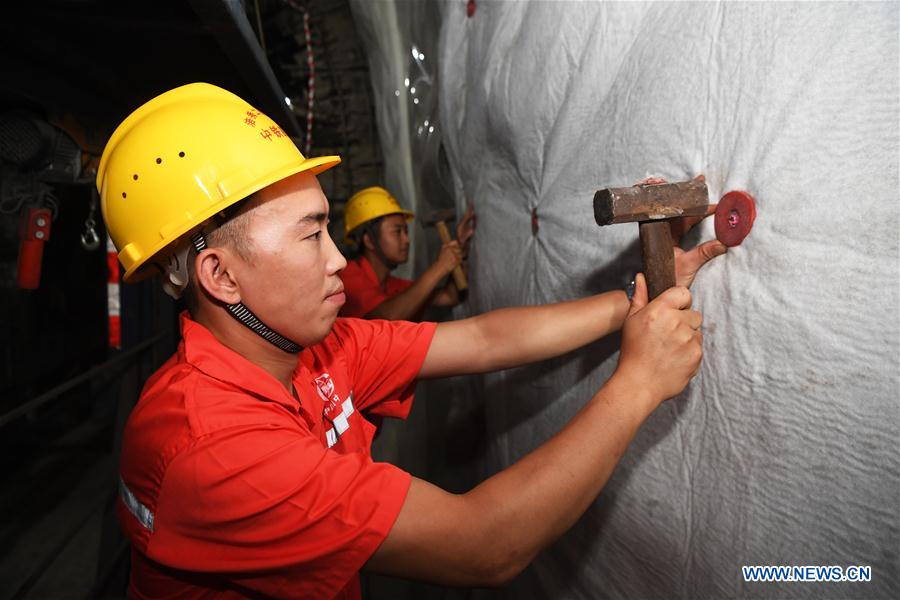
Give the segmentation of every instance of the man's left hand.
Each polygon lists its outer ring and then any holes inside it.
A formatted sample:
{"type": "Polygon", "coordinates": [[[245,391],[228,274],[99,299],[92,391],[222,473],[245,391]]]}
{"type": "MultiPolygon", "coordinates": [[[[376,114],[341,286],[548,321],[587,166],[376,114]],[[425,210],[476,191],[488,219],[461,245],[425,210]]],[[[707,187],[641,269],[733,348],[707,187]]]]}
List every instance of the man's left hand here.
{"type": "Polygon", "coordinates": [[[475,232],[475,217],[473,209],[470,204],[466,210],[462,218],[457,225],[456,231],[457,233],[457,238],[465,256],[467,254],[469,241],[475,232]]]}
{"type": "Polygon", "coordinates": [[[710,260],[727,252],[727,247],[721,242],[717,240],[712,240],[705,242],[690,250],[686,251],[679,247],[682,236],[694,226],[708,216],[714,214],[717,205],[711,205],[705,215],[673,219],[669,222],[673,240],[675,257],[676,286],[690,287],[699,269],[710,260]]]}

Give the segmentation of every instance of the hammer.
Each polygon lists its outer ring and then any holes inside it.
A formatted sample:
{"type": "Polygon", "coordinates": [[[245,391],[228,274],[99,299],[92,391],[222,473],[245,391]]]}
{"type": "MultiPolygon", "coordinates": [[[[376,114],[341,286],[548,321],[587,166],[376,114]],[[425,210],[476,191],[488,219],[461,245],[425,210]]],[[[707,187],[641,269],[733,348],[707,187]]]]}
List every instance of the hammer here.
{"type": "MultiPolygon", "coordinates": [[[[455,211],[451,210],[441,210],[439,211],[434,211],[422,217],[422,221],[425,226],[434,225],[436,228],[443,244],[450,242],[452,238],[445,222],[455,220],[456,216],[455,211]]],[[[465,274],[460,266],[456,266],[452,272],[453,279],[458,291],[462,292],[468,288],[465,274]]]]}
{"type": "Polygon", "coordinates": [[[707,186],[701,178],[684,182],[657,184],[646,184],[623,188],[610,188],[597,191],[593,199],[595,220],[599,226],[638,221],[643,269],[648,287],[648,295],[651,300],[675,285],[675,269],[672,236],[668,220],[681,217],[705,215],[709,206],[707,186]]]}

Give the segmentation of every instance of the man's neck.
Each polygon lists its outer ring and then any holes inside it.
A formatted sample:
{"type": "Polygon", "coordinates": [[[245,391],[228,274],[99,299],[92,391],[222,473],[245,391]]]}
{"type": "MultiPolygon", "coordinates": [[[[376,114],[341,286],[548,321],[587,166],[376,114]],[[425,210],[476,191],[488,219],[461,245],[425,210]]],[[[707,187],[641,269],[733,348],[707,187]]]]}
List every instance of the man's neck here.
{"type": "Polygon", "coordinates": [[[380,284],[384,284],[387,278],[390,273],[390,269],[384,263],[375,253],[367,249],[364,253],[364,257],[372,267],[375,274],[380,284]]]}
{"type": "Polygon", "coordinates": [[[287,353],[267,341],[233,318],[224,308],[216,307],[208,310],[199,311],[194,320],[208,329],[222,344],[268,372],[290,392],[292,388],[292,377],[299,360],[298,354],[287,353]]]}

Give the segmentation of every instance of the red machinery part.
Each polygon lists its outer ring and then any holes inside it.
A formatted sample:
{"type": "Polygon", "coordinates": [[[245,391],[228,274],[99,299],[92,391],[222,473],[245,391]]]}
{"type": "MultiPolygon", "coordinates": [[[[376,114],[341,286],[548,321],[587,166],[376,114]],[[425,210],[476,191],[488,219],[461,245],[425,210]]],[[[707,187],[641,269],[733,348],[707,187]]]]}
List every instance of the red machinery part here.
{"type": "Polygon", "coordinates": [[[20,241],[17,265],[17,284],[22,289],[37,289],[40,283],[42,259],[44,244],[50,237],[51,212],[47,209],[39,208],[27,208],[22,211],[22,219],[20,225],[20,241]]]}
{"type": "Polygon", "coordinates": [[[108,344],[110,348],[121,349],[121,326],[120,303],[120,270],[116,247],[114,245],[111,239],[107,235],[107,260],[108,272],[107,291],[108,313],[108,344]]]}
{"type": "Polygon", "coordinates": [[[743,191],[730,191],[723,196],[719,202],[714,216],[716,238],[726,246],[731,247],[739,245],[750,232],[756,215],[755,202],[751,195],[743,191]]]}
{"type": "Polygon", "coordinates": [[[466,8],[467,10],[467,15],[470,19],[475,13],[476,9],[476,4],[475,0],[468,0],[466,8]]]}

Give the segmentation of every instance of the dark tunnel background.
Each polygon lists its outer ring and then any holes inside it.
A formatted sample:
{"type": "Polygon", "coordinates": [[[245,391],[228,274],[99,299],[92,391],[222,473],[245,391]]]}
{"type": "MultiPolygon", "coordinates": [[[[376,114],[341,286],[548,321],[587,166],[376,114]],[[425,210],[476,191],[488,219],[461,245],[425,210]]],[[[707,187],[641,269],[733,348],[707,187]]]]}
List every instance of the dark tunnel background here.
{"type": "Polygon", "coordinates": [[[175,86],[197,81],[212,82],[238,94],[274,118],[309,155],[340,154],[344,164],[320,179],[337,217],[352,190],[379,182],[383,172],[366,57],[356,35],[348,0],[268,0],[245,2],[224,0],[156,1],[54,0],[5,6],[0,24],[0,315],[0,437],[3,480],[0,505],[0,598],[124,598],[129,554],[112,512],[116,492],[118,435],[144,381],[176,349],[178,308],[154,284],[107,285],[118,264],[110,260],[93,180],[103,145],[117,124],[141,103],[175,86]],[[50,211],[49,236],[39,240],[21,224],[37,210],[50,211]],[[24,247],[42,249],[37,288],[23,289],[20,270],[34,277],[35,265],[20,258],[24,247]],[[310,49],[314,58],[314,117],[311,130],[307,128],[310,49]],[[118,297],[121,332],[117,345],[110,318],[109,297],[118,297]]]}

